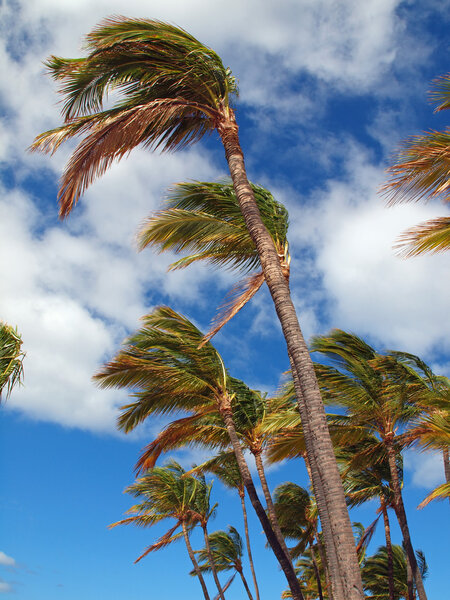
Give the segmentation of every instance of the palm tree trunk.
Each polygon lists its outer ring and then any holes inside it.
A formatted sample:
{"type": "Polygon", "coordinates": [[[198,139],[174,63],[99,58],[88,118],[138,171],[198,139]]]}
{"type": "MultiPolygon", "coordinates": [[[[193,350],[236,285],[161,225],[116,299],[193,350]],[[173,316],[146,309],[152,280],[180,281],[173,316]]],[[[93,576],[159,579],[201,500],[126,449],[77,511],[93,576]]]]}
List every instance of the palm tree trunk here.
{"type": "Polygon", "coordinates": [[[206,523],[202,523],[201,526],[204,534],[205,544],[213,577],[217,587],[221,600],[225,600],[224,593],[218,577],[216,566],[213,555],[211,551],[207,529],[206,523]]]}
{"type": "Polygon", "coordinates": [[[331,585],[325,550],[322,543],[317,527],[314,527],[315,538],[319,552],[321,562],[325,577],[326,587],[328,600],[333,600],[332,591],[332,587],[331,585]]]}
{"type": "MultiPolygon", "coordinates": [[[[412,569],[407,553],[405,558],[406,562],[406,569],[407,591],[407,596],[408,596],[407,600],[416,600],[414,589],[414,581],[412,569]]],[[[403,547],[406,552],[405,548],[403,543],[403,547]]]]}
{"type": "Polygon", "coordinates": [[[250,542],[248,524],[247,513],[245,503],[245,492],[243,488],[241,492],[239,489],[239,494],[241,501],[244,523],[244,528],[247,548],[247,552],[255,590],[256,600],[260,600],[259,588],[258,586],[251,549],[250,542]]]}
{"type": "Polygon", "coordinates": [[[323,595],[321,581],[320,577],[320,573],[317,562],[314,549],[312,544],[310,542],[310,547],[312,563],[316,578],[318,589],[319,600],[323,600],[323,595]]]}
{"type": "MultiPolygon", "coordinates": [[[[227,591],[228,587],[229,588],[235,577],[235,574],[233,574],[229,579],[223,588],[223,592],[227,591]]],[[[215,597],[214,600],[219,600],[220,596],[219,595],[215,597]]]]}
{"type": "Polygon", "coordinates": [[[184,521],[182,523],[182,528],[187,550],[197,576],[202,588],[205,600],[210,600],[207,588],[202,574],[198,564],[195,557],[193,550],[190,544],[189,538],[186,525],[184,521]]]}
{"type": "Polygon", "coordinates": [[[245,589],[249,598],[249,600],[253,600],[253,597],[250,590],[245,577],[242,570],[239,571],[239,573],[245,589]]]}
{"type": "Polygon", "coordinates": [[[402,534],[405,547],[407,560],[410,564],[420,600],[427,600],[422,578],[416,559],[412,544],[404,506],[402,496],[396,460],[396,450],[393,444],[393,438],[388,436],[384,440],[387,450],[391,479],[392,488],[394,493],[394,508],[402,534]]]}
{"type": "Polygon", "coordinates": [[[382,495],[380,498],[381,510],[383,515],[385,534],[387,556],[388,574],[388,580],[389,600],[394,600],[395,593],[394,584],[393,559],[392,545],[391,541],[390,528],[389,517],[387,512],[387,508],[385,499],[382,495]]]}
{"type": "Polygon", "coordinates": [[[249,470],[242,451],[236,432],[232,414],[231,399],[228,395],[224,394],[218,401],[218,407],[227,429],[241,475],[243,483],[246,489],[253,507],[259,519],[265,533],[267,540],[273,551],[285,575],[294,600],[304,600],[297,577],[291,563],[287,558],[272,527],[264,509],[259,499],[249,470]]]}
{"type": "MultiPolygon", "coordinates": [[[[442,449],[443,457],[444,468],[445,478],[446,483],[450,483],[450,465],[449,450],[448,446],[442,449]]],[[[449,501],[450,503],[450,499],[449,497],[449,501]]]]}
{"type": "Polygon", "coordinates": [[[267,509],[273,529],[285,553],[288,560],[292,563],[289,551],[286,545],[285,540],[280,528],[270,492],[266,478],[263,463],[261,456],[261,452],[256,451],[252,451],[253,457],[254,455],[257,470],[262,487],[267,506],[267,509]]]}
{"type": "Polygon", "coordinates": [[[336,552],[338,559],[340,587],[337,582],[335,588],[343,587],[344,593],[338,595],[338,590],[334,589],[335,600],[360,600],[364,598],[361,578],[351,525],[340,478],[326,421],[325,412],[311,358],[300,328],[294,306],[291,299],[288,286],[282,271],[277,253],[270,235],[262,222],[256,202],[246,174],[243,156],[238,137],[238,128],[231,109],[218,125],[235,191],[249,233],[257,249],[266,281],[273,299],[287,345],[292,368],[298,375],[296,389],[302,421],[305,426],[305,433],[310,439],[310,461],[316,463],[322,483],[321,489],[315,490],[316,497],[323,496],[320,501],[324,504],[322,511],[326,510],[330,514],[329,524],[333,533],[325,536],[327,545],[331,538],[336,540],[336,552]]]}

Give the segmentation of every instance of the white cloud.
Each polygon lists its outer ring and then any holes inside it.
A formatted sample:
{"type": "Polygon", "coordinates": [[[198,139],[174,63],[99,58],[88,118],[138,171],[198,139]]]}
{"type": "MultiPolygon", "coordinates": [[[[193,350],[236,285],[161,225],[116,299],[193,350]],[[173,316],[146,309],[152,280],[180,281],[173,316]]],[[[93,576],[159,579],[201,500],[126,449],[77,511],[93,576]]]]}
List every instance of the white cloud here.
{"type": "MultiPolygon", "coordinates": [[[[314,248],[315,277],[320,276],[319,282],[313,280],[313,288],[327,296],[326,310],[328,323],[332,326],[371,336],[385,347],[406,350],[419,354],[430,353],[438,348],[442,352],[449,348],[450,325],[447,318],[450,293],[448,286],[448,256],[427,256],[406,260],[397,257],[392,247],[401,232],[411,226],[445,212],[445,208],[435,204],[412,204],[386,208],[383,201],[376,192],[385,175],[381,169],[373,165],[362,148],[350,145],[343,150],[348,157],[347,168],[341,179],[327,182],[325,190],[318,190],[310,196],[307,208],[290,206],[292,224],[290,235],[292,242],[294,258],[291,268],[293,273],[302,267],[301,251],[314,248]]],[[[300,284],[308,286],[308,277],[302,276],[300,284]]]]}
{"type": "Polygon", "coordinates": [[[417,487],[431,489],[444,482],[444,471],[442,453],[434,452],[421,453],[417,451],[411,450],[406,452],[404,458],[406,470],[412,472],[412,483],[417,487]]]}
{"type": "Polygon", "coordinates": [[[13,591],[13,587],[9,583],[4,581],[0,579],[0,593],[9,593],[13,591]]]}
{"type": "Polygon", "coordinates": [[[0,565],[11,567],[15,567],[16,563],[15,559],[9,556],[4,552],[0,550],[0,565]]]}

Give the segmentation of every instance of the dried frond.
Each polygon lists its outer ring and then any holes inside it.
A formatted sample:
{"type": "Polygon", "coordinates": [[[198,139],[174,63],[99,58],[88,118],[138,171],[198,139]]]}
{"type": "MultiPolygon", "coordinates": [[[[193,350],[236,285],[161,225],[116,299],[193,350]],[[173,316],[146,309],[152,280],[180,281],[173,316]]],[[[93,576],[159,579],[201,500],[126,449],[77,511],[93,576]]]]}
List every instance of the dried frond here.
{"type": "Polygon", "coordinates": [[[430,220],[420,224],[402,233],[394,247],[398,250],[399,255],[407,258],[428,253],[434,254],[450,250],[450,218],[443,217],[430,220]]]}

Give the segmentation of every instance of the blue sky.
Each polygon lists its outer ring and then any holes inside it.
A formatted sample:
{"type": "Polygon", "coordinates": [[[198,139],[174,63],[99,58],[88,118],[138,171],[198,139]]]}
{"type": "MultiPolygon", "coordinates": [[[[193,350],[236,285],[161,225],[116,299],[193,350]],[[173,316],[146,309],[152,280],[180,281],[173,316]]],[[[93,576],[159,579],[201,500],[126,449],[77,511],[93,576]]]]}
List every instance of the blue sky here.
{"type": "MultiPolygon", "coordinates": [[[[59,124],[57,93],[41,63],[48,55],[79,56],[83,35],[104,17],[115,13],[175,22],[215,49],[239,79],[240,97],[236,109],[250,179],[269,188],[289,209],[293,294],[305,337],[337,327],[357,333],[380,349],[389,348],[418,353],[440,374],[450,375],[448,255],[401,261],[391,249],[398,235],[409,226],[445,213],[447,209],[438,203],[386,207],[378,192],[390,154],[405,136],[446,126],[447,114],[434,115],[427,96],[431,79],[448,71],[449,1],[376,0],[216,1],[64,0],[3,0],[0,49],[4,75],[0,82],[1,133],[0,266],[2,277],[0,317],[21,330],[26,352],[25,385],[15,391],[1,411],[1,494],[0,595],[23,600],[90,599],[199,598],[199,584],[188,575],[190,565],[182,543],[133,565],[133,560],[162,530],[107,529],[132,503],[121,491],[131,482],[139,450],[161,426],[153,421],[126,438],[114,430],[118,409],[126,400],[125,393],[95,389],[90,377],[138,325],[139,317],[165,302],[206,328],[234,279],[231,274],[199,268],[166,274],[171,257],[137,252],[134,237],[140,222],[157,207],[171,183],[192,179],[214,180],[227,174],[222,148],[215,136],[179,154],[162,155],[136,150],[91,187],[66,223],[57,221],[56,185],[71,148],[64,148],[53,158],[25,152],[37,134],[59,124]]],[[[268,294],[263,291],[215,340],[232,373],[257,389],[273,392],[288,364],[285,348],[268,294]]],[[[431,571],[426,584],[430,600],[442,599],[448,551],[448,505],[436,504],[417,512],[416,505],[443,477],[439,457],[411,453],[406,456],[405,497],[415,546],[425,551],[431,571]]],[[[252,516],[251,524],[263,598],[276,598],[286,586],[252,516]]],[[[214,527],[233,525],[242,531],[239,507],[233,496],[215,483],[214,499],[220,504],[214,527]]],[[[270,486],[290,479],[307,486],[303,466],[294,462],[270,470],[270,486]]],[[[366,506],[353,516],[367,524],[373,519],[374,506],[366,506]]],[[[201,455],[185,451],[176,457],[187,467],[201,455]]],[[[230,598],[245,598],[236,580],[230,598]]],[[[382,543],[381,528],[370,549],[382,543]]]]}

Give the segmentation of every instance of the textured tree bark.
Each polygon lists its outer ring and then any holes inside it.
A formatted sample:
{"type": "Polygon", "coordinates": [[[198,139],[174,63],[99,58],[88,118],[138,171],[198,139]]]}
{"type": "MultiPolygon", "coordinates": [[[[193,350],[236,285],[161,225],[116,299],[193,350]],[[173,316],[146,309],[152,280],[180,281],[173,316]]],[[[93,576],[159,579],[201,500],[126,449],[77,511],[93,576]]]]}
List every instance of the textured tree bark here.
{"type": "Polygon", "coordinates": [[[262,526],[268,542],[272,549],[285,575],[294,600],[304,600],[297,577],[291,563],[287,559],[285,554],[273,530],[269,520],[256,492],[253,481],[242,451],[236,432],[232,415],[231,402],[231,398],[222,397],[218,402],[220,414],[224,420],[236,458],[243,482],[248,494],[253,507],[259,519],[262,526]]]}
{"type": "MultiPolygon", "coordinates": [[[[292,368],[297,373],[300,388],[297,392],[301,417],[305,426],[305,436],[309,437],[310,462],[318,469],[323,489],[315,490],[316,497],[322,495],[321,501],[325,506],[322,510],[326,510],[330,516],[329,524],[338,560],[339,574],[332,574],[334,600],[360,600],[364,598],[360,573],[352,530],[341,482],[327,425],[325,413],[311,358],[300,328],[297,317],[273,242],[261,219],[252,189],[247,179],[242,151],[239,144],[238,129],[231,110],[218,125],[218,130],[221,137],[234,187],[248,231],[257,249],[266,281],[273,299],[287,345],[292,368]]],[[[333,554],[332,548],[328,549],[330,535],[325,535],[327,553],[333,554]]]]}
{"type": "Polygon", "coordinates": [[[244,523],[244,529],[246,541],[248,558],[249,558],[250,567],[252,574],[256,597],[256,600],[260,600],[259,588],[258,586],[251,549],[249,534],[247,514],[245,503],[245,493],[244,488],[243,491],[239,490],[239,494],[241,501],[244,523]]]}
{"type": "Polygon", "coordinates": [[[223,590],[219,580],[215,563],[213,555],[210,547],[206,523],[204,523],[200,526],[202,526],[205,541],[205,545],[207,552],[214,580],[216,584],[221,600],[225,600],[223,590]]]}
{"type": "Polygon", "coordinates": [[[396,461],[396,451],[394,447],[392,436],[387,436],[384,441],[386,445],[390,470],[392,488],[394,493],[394,508],[402,534],[405,547],[406,554],[410,564],[415,582],[419,600],[427,600],[422,578],[416,559],[412,544],[404,506],[402,496],[399,478],[396,461]]]}
{"type": "Polygon", "coordinates": [[[390,528],[389,517],[387,512],[387,508],[385,498],[381,496],[380,500],[383,517],[385,533],[386,546],[388,566],[388,580],[389,600],[394,600],[395,595],[394,584],[393,559],[392,545],[391,541],[390,528]]]}
{"type": "Polygon", "coordinates": [[[292,562],[289,551],[279,525],[272,499],[265,475],[261,452],[252,452],[254,456],[257,470],[265,498],[270,521],[271,521],[272,527],[285,554],[287,559],[292,565],[292,562]]]}
{"type": "Polygon", "coordinates": [[[326,556],[325,551],[316,526],[314,529],[315,537],[325,577],[327,596],[328,600],[333,600],[332,590],[326,556]]]}
{"type": "Polygon", "coordinates": [[[192,563],[197,576],[202,588],[205,600],[210,600],[208,592],[204,579],[197,562],[192,548],[190,544],[189,538],[186,525],[184,521],[182,523],[182,528],[185,541],[188,553],[192,563]]]}

